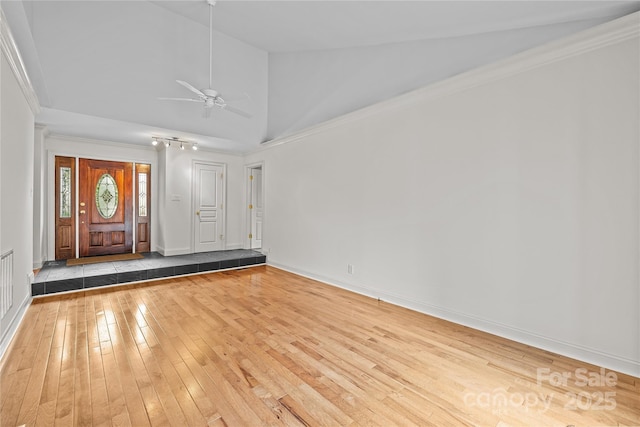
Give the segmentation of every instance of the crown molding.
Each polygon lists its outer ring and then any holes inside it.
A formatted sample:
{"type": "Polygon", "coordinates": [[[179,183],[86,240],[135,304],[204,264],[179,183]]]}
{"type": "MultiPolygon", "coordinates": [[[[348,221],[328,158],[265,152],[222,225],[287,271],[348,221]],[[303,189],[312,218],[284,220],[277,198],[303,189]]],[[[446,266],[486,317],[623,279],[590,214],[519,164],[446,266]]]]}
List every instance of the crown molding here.
{"type": "Polygon", "coordinates": [[[68,135],[55,133],[48,133],[46,136],[47,139],[52,139],[75,143],[88,144],[93,144],[105,146],[111,146],[111,147],[131,150],[156,151],[156,147],[149,145],[135,144],[105,140],[101,140],[89,138],[68,135]]]}
{"type": "Polygon", "coordinates": [[[468,71],[388,100],[383,101],[313,126],[292,134],[265,142],[250,153],[255,153],[284,144],[304,140],[309,137],[377,114],[413,104],[443,97],[484,85],[595,50],[640,37],[640,11],[625,16],[535,48],[530,49],[500,61],[468,71]]]}
{"type": "Polygon", "coordinates": [[[36,116],[40,111],[40,105],[37,96],[27,73],[26,68],[7,22],[4,13],[0,7],[0,49],[5,56],[32,112],[36,116]]]}
{"type": "Polygon", "coordinates": [[[37,123],[35,123],[35,129],[41,133],[43,137],[47,137],[50,135],[50,131],[48,127],[45,125],[37,123]]]}

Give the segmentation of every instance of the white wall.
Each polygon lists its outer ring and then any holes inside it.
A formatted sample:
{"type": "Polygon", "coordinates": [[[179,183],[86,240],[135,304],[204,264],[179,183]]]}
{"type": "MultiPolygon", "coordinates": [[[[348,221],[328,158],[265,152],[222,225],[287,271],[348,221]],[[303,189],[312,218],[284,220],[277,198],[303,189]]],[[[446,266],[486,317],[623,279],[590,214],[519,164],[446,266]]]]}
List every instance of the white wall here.
{"type": "Polygon", "coordinates": [[[26,306],[30,300],[33,257],[33,197],[34,115],[28,102],[3,50],[1,55],[0,74],[0,185],[0,254],[13,249],[13,277],[14,283],[12,308],[0,321],[0,355],[4,352],[26,306]]]}
{"type": "Polygon", "coordinates": [[[638,14],[576,36],[354,114],[272,144],[244,159],[246,163],[265,161],[266,218],[263,243],[269,263],[369,295],[547,349],[640,376],[639,203],[639,63],[638,14]],[[354,275],[347,274],[347,263],[354,265],[354,275]]]}
{"type": "MultiPolygon", "coordinates": [[[[4,75],[3,68],[0,63],[0,166],[2,165],[3,137],[2,139],[3,122],[2,118],[3,104],[6,102],[3,102],[2,80],[4,75]]],[[[2,321],[0,321],[0,355],[2,355],[8,346],[11,338],[12,334],[9,333],[10,325],[3,325],[2,321]]],[[[4,250],[2,234],[2,223],[3,225],[2,216],[3,218],[2,211],[3,201],[2,192],[2,184],[4,180],[2,176],[2,169],[0,169],[0,255],[4,253],[4,250]]],[[[4,63],[4,55],[2,55],[2,60],[4,63]]],[[[15,326],[16,330],[17,326],[15,326]]]]}
{"type": "Polygon", "coordinates": [[[241,248],[243,184],[242,170],[243,160],[241,156],[199,150],[195,152],[191,150],[181,150],[171,147],[166,150],[163,146],[159,158],[162,163],[161,168],[165,173],[164,181],[161,185],[159,196],[162,223],[160,233],[162,240],[158,247],[158,251],[166,255],[184,254],[193,252],[192,236],[193,206],[192,192],[193,186],[193,161],[199,161],[226,164],[226,170],[226,222],[225,244],[227,249],[241,248]]]}

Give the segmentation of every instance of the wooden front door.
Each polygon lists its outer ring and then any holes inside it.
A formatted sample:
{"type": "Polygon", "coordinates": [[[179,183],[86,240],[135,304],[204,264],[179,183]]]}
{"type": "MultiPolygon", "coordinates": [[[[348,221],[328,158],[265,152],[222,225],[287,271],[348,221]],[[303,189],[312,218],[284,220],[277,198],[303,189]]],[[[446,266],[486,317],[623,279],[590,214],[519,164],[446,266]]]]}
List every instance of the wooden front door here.
{"type": "Polygon", "coordinates": [[[131,253],[133,244],[133,205],[132,184],[133,172],[131,163],[84,159],[79,159],[79,200],[78,209],[79,231],[79,257],[112,254],[131,253]]]}

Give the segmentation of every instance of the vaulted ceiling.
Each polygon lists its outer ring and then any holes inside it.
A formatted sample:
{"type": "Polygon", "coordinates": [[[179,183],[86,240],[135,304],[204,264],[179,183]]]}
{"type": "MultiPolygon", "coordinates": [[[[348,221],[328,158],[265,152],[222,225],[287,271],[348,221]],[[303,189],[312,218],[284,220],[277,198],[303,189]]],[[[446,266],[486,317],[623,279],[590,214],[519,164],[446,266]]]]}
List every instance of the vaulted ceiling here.
{"type": "Polygon", "coordinates": [[[43,109],[36,119],[56,134],[148,145],[151,136],[180,137],[198,142],[201,146],[235,152],[247,152],[264,141],[281,137],[330,119],[627,14],[640,10],[640,1],[278,1],[218,1],[214,8],[213,61],[213,87],[228,99],[230,104],[251,114],[250,119],[221,109],[214,109],[210,117],[203,117],[203,106],[194,102],[161,101],[159,97],[191,97],[191,93],[175,82],[181,79],[200,89],[209,86],[209,7],[207,1],[3,1],[2,6],[43,109]]]}

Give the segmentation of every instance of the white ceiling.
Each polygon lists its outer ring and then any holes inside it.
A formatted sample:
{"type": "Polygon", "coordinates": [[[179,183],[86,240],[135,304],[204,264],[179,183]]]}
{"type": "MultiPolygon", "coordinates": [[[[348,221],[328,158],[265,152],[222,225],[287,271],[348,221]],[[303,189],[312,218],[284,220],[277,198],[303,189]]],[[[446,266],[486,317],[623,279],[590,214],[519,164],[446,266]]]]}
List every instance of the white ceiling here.
{"type": "MultiPolygon", "coordinates": [[[[412,1],[355,1],[351,0],[325,1],[300,0],[296,1],[222,1],[218,2],[215,11],[214,27],[226,34],[269,52],[285,52],[358,47],[430,39],[440,39],[563,23],[606,17],[616,17],[637,9],[637,2],[595,1],[412,1]]],[[[154,4],[208,26],[208,17],[198,2],[186,1],[155,1],[154,4]]]]}
{"type": "Polygon", "coordinates": [[[599,1],[497,1],[219,1],[214,9],[214,87],[225,95],[236,95],[237,106],[252,113],[249,119],[216,109],[210,118],[203,118],[199,104],[159,101],[158,97],[184,97],[190,94],[174,80],[185,80],[200,88],[208,87],[208,6],[205,1],[2,1],[2,7],[22,54],[43,109],[36,121],[48,126],[51,133],[148,145],[151,135],[182,137],[198,141],[201,146],[237,152],[248,151],[264,140],[276,138],[354,110],[580,30],[640,10],[640,1],[599,1]]]}

